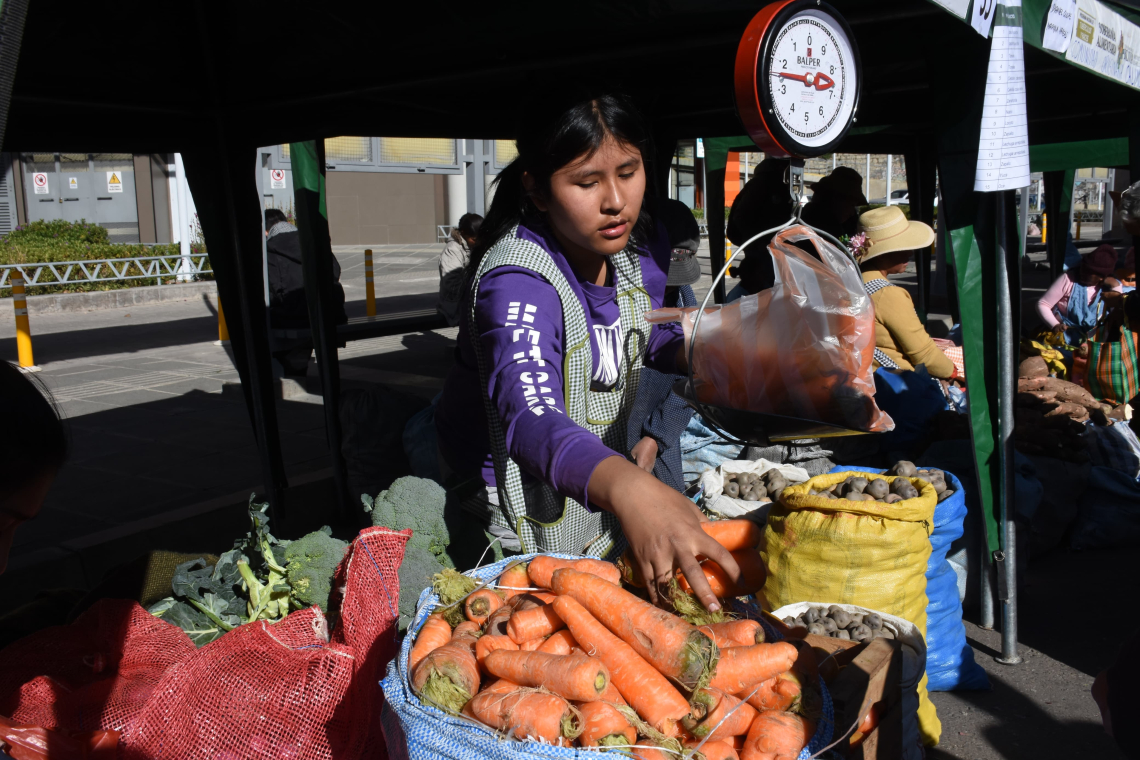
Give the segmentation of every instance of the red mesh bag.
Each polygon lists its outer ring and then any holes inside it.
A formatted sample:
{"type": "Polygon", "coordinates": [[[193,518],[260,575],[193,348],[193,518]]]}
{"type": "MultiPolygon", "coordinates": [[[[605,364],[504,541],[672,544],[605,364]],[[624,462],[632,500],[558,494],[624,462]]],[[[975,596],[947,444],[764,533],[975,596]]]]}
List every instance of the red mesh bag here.
{"type": "Polygon", "coordinates": [[[105,600],[97,602],[71,625],[48,628],[17,641],[0,652],[0,715],[9,716],[14,723],[73,732],[123,729],[143,707],[167,669],[195,653],[195,646],[181,629],[152,616],[132,600],[105,600]]]}
{"type": "Polygon", "coordinates": [[[210,643],[169,670],[144,708],[123,734],[121,757],[133,760],[197,758],[236,760],[250,758],[388,758],[379,723],[383,697],[379,685],[383,668],[395,656],[399,590],[397,573],[410,532],[377,527],[361,531],[339,566],[334,583],[334,597],[341,596],[339,622],[330,640],[324,617],[316,607],[293,613],[276,625],[263,622],[242,626],[210,643]]]}

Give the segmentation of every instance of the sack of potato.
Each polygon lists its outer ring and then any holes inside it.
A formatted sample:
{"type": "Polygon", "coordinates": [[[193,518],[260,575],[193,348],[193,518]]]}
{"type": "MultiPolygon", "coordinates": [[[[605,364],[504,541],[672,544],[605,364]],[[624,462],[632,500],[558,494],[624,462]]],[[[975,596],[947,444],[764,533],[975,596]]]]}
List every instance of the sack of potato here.
{"type": "Polygon", "coordinates": [[[726,461],[716,468],[705,471],[700,478],[702,488],[701,505],[708,513],[724,518],[746,517],[763,525],[771,505],[785,487],[807,481],[810,476],[807,471],[794,465],[778,464],[762,459],[752,461],[744,460],[726,461]]]}
{"type": "MultiPolygon", "coordinates": [[[[854,477],[848,471],[817,476],[801,484],[786,488],[770,512],[760,552],[768,574],[759,598],[767,611],[800,601],[823,601],[858,605],[895,615],[915,624],[925,637],[926,627],[926,565],[932,551],[930,540],[938,494],[934,485],[918,476],[862,474],[857,479],[868,481],[862,492],[835,494],[833,489],[854,477]],[[902,499],[886,501],[892,494],[902,499]]],[[[936,745],[942,730],[933,705],[927,697],[925,674],[919,684],[919,724],[925,744],[936,745]]]]}

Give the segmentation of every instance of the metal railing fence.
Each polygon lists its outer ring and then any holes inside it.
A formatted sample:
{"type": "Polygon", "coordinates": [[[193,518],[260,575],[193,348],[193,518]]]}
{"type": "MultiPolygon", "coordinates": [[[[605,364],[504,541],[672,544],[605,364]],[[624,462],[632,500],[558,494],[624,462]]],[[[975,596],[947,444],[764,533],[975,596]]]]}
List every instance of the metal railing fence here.
{"type": "Polygon", "coordinates": [[[10,282],[14,270],[23,274],[26,287],[94,283],[156,278],[161,286],[163,277],[193,276],[212,273],[207,253],[192,253],[186,257],[179,254],[160,256],[140,256],[106,259],[0,265],[0,289],[12,288],[10,282]]]}

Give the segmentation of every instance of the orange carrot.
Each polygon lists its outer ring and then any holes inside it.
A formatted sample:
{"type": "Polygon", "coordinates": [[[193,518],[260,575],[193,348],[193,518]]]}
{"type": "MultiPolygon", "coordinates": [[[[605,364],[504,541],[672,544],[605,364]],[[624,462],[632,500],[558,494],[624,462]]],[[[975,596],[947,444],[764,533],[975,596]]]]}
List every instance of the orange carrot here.
{"type": "Polygon", "coordinates": [[[634,651],[631,647],[608,630],[572,597],[560,596],[553,605],[585,652],[601,660],[609,669],[613,683],[622,696],[642,719],[667,736],[675,736],[678,732],[678,721],[689,713],[689,704],[669,681],[634,651]]]}
{"type": "Polygon", "coordinates": [[[511,566],[501,574],[497,581],[498,589],[503,592],[507,600],[523,592],[531,586],[527,572],[527,566],[524,562],[511,566]]]}
{"type": "Polygon", "coordinates": [[[721,651],[715,674],[710,685],[730,694],[739,694],[747,688],[773,677],[790,669],[796,660],[797,649],[786,641],[749,646],[731,647],[721,651]]]}
{"type": "MultiPolygon", "coordinates": [[[[661,673],[690,691],[707,684],[716,659],[716,648],[709,637],[687,622],[638,598],[625,590],[593,575],[570,569],[558,569],[553,576],[553,587],[556,593],[573,597],[599,621],[623,640],[661,673]]],[[[584,644],[575,631],[575,637],[584,644]]]]}
{"type": "Polygon", "coordinates": [[[698,741],[709,736],[711,741],[722,741],[737,735],[746,734],[757,712],[750,704],[741,704],[741,700],[718,689],[710,688],[699,690],[694,694],[692,702],[693,711],[682,723],[698,741]]]}
{"type": "Polygon", "coordinates": [[[671,753],[663,751],[649,739],[642,739],[637,744],[632,753],[635,760],[676,760],[676,756],[671,753]]]}
{"type": "Polygon", "coordinates": [[[506,635],[506,624],[512,614],[518,610],[540,606],[545,603],[532,597],[529,592],[524,592],[511,597],[504,605],[493,612],[484,624],[484,632],[493,635],[506,635]]]}
{"type": "Polygon", "coordinates": [[[881,701],[871,705],[867,713],[849,739],[849,744],[852,748],[860,746],[866,739],[869,734],[878,726],[880,718],[880,709],[881,701]]]}
{"type": "Polygon", "coordinates": [[[477,693],[480,681],[478,666],[474,654],[476,638],[470,635],[459,635],[426,655],[412,674],[411,684],[416,694],[425,702],[452,714],[458,714],[468,699],[477,693]]]}
{"type": "MultiPolygon", "coordinates": [[[[705,756],[706,760],[740,760],[739,755],[728,740],[711,740],[706,742],[700,747],[699,752],[705,756]]],[[[686,749],[695,749],[701,740],[690,740],[683,743],[686,749]]]]}
{"type": "MultiPolygon", "coordinates": [[[[625,706],[627,704],[614,682],[613,682],[611,673],[611,680],[607,687],[606,692],[599,696],[598,701],[606,702],[617,705],[625,706]]],[[[576,652],[582,652],[579,648],[576,652]]]]}
{"type": "MultiPolygon", "coordinates": [[[[733,583],[725,571],[716,563],[711,560],[703,560],[700,565],[713,593],[720,598],[752,595],[763,588],[766,578],[766,568],[755,549],[747,549],[731,553],[741,570],[740,583],[733,583]]],[[[692,592],[688,582],[678,568],[676,574],[683,591],[692,592]]]]}
{"type": "Polygon", "coordinates": [[[629,721],[615,706],[602,701],[574,703],[581,715],[582,732],[578,739],[581,746],[586,747],[594,746],[633,745],[637,739],[636,730],[629,721]]]}
{"type": "Polygon", "coordinates": [[[755,719],[748,733],[743,750],[740,754],[742,760],[795,760],[814,732],[814,726],[807,720],[788,712],[769,711],[761,714],[755,719]]]}
{"type": "Polygon", "coordinates": [[[734,646],[748,646],[765,642],[764,629],[758,621],[747,619],[742,619],[700,626],[700,630],[710,635],[719,648],[734,646]]]}
{"type": "Polygon", "coordinates": [[[536,586],[546,589],[552,589],[552,575],[555,570],[562,568],[571,568],[580,572],[589,573],[600,577],[614,585],[621,585],[621,573],[614,564],[600,560],[592,559],[580,559],[574,560],[560,559],[544,555],[533,558],[528,567],[528,573],[531,580],[536,586]]]}
{"type": "Polygon", "coordinates": [[[507,623],[506,632],[515,642],[521,644],[532,639],[545,637],[566,626],[549,604],[543,606],[514,612],[507,623]]]}
{"type": "Polygon", "coordinates": [[[518,648],[521,651],[537,651],[546,641],[546,637],[540,637],[521,643],[518,648]]]}
{"type": "Polygon", "coordinates": [[[433,614],[425,621],[409,654],[408,671],[413,672],[426,655],[449,641],[452,637],[452,628],[440,614],[433,614]]]}
{"type": "Polygon", "coordinates": [[[605,692],[610,679],[610,672],[600,660],[582,655],[558,655],[535,651],[531,652],[498,650],[490,653],[484,661],[484,665],[490,674],[527,687],[543,688],[566,699],[578,701],[593,701],[605,692]]]}
{"type": "Polygon", "coordinates": [[[511,685],[501,683],[493,685],[470,700],[464,709],[465,714],[505,733],[511,734],[518,739],[534,738],[559,746],[569,746],[580,730],[577,718],[567,701],[555,695],[517,687],[511,691],[505,691],[511,685]]]}
{"type": "Polygon", "coordinates": [[[484,662],[485,658],[491,652],[501,649],[518,651],[519,646],[507,636],[493,635],[484,635],[478,639],[475,648],[475,656],[481,672],[486,673],[484,662]]]}
{"type": "Polygon", "coordinates": [[[780,711],[790,711],[800,703],[802,689],[802,683],[796,671],[792,670],[757,684],[751,685],[738,695],[742,698],[746,698],[749,705],[762,712],[773,710],[780,711]]]}
{"type": "Polygon", "coordinates": [[[639,588],[645,588],[646,584],[642,575],[639,567],[633,558],[631,551],[627,549],[625,553],[619,558],[616,564],[623,580],[627,584],[639,588]]]}
{"type": "Polygon", "coordinates": [[[481,624],[471,621],[465,621],[456,626],[453,632],[452,638],[463,636],[468,636],[479,637],[481,630],[481,624]]]}
{"type": "Polygon", "coordinates": [[[546,652],[553,654],[566,655],[570,654],[574,648],[577,648],[577,643],[570,632],[566,628],[556,632],[546,639],[537,651],[546,652]]]}
{"type": "Polygon", "coordinates": [[[552,603],[556,596],[556,595],[548,592],[540,591],[528,592],[534,599],[539,600],[543,603],[548,604],[552,603]]]}
{"type": "Polygon", "coordinates": [[[715,540],[730,552],[753,548],[759,545],[762,535],[762,528],[755,522],[745,519],[702,522],[701,526],[705,533],[715,540]]]}
{"type": "Polygon", "coordinates": [[[743,749],[746,739],[746,735],[741,735],[732,738],[732,745],[735,750],[739,753],[743,749]]]}
{"type": "Polygon", "coordinates": [[[503,606],[503,600],[491,589],[481,589],[468,596],[465,603],[465,613],[468,620],[482,626],[491,613],[503,606]]]}

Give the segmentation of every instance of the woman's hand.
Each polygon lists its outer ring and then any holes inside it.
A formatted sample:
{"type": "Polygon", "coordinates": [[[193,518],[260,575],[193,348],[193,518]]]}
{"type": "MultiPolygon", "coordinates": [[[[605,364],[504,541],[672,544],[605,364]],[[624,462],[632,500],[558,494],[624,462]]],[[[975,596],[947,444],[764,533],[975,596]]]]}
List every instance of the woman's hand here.
{"type": "Polygon", "coordinates": [[[647,472],[652,473],[655,464],[658,451],[658,445],[656,440],[650,436],[644,436],[631,450],[631,454],[636,465],[647,472]]]}
{"type": "Polygon", "coordinates": [[[731,554],[702,530],[698,511],[692,503],[677,492],[623,458],[615,456],[604,460],[595,469],[589,484],[589,497],[591,502],[613,513],[620,521],[635,562],[646,580],[651,601],[656,603],[661,596],[659,589],[667,587],[677,567],[683,572],[694,593],[707,610],[716,611],[720,606],[699,565],[698,556],[706,557],[717,563],[734,582],[739,580],[740,570],[731,554]]]}
{"type": "Polygon", "coordinates": [[[1059,323],[1053,326],[1052,330],[1055,334],[1062,335],[1066,332],[1066,328],[1064,324],[1059,322],[1059,323]]]}

